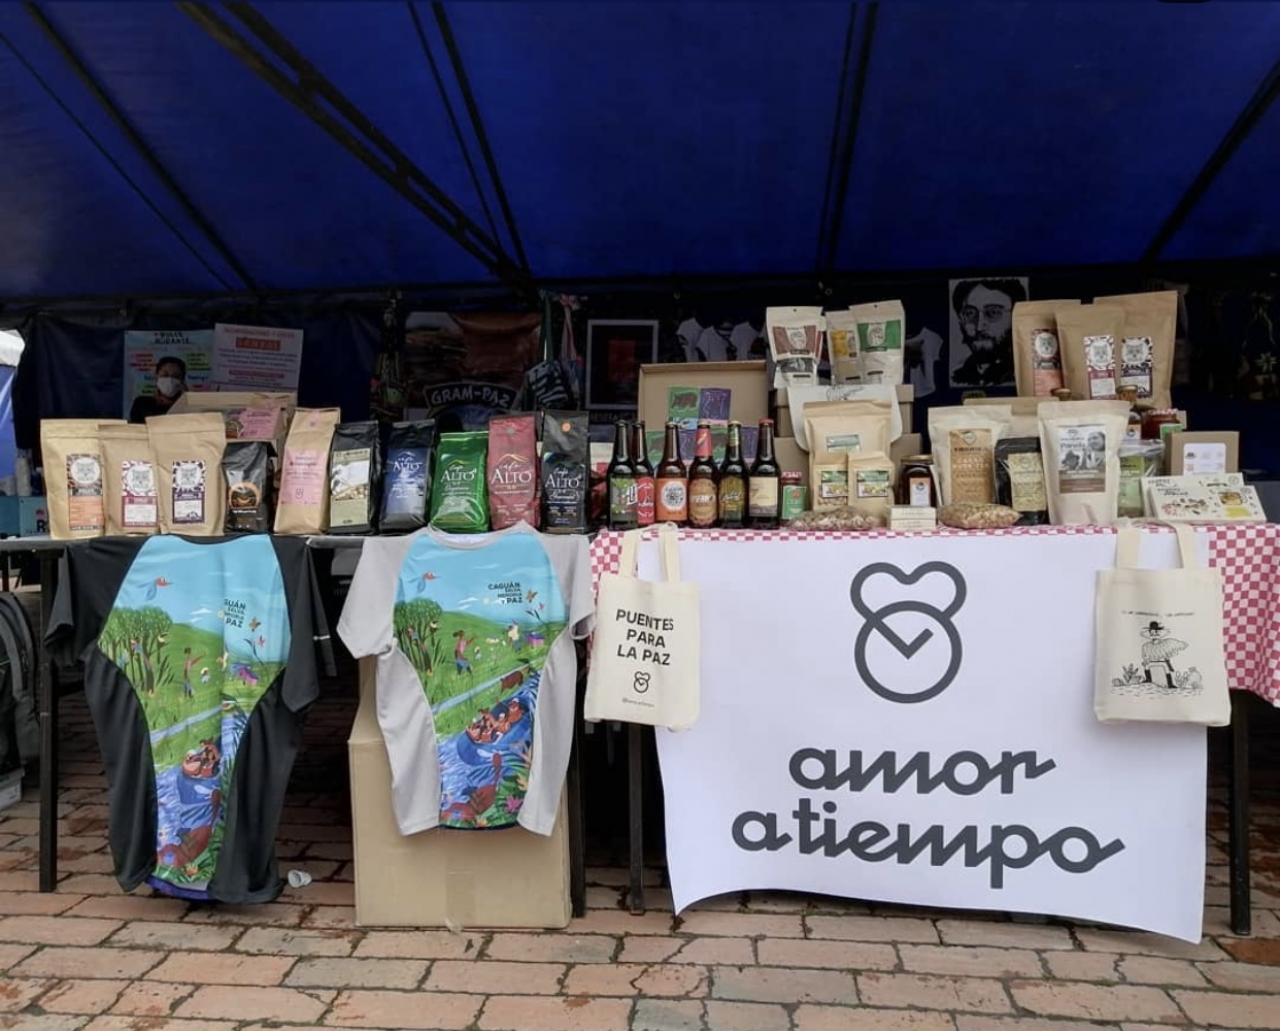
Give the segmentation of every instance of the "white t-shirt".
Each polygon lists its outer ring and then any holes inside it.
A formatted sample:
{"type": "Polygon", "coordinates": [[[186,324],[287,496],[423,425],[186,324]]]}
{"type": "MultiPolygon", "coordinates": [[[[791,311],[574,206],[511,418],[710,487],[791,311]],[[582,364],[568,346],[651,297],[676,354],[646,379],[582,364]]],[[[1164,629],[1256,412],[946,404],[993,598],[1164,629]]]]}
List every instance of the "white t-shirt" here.
{"type": "Polygon", "coordinates": [[[522,522],[504,531],[473,535],[450,535],[428,527],[410,536],[366,539],[337,630],[355,657],[377,656],[376,707],[391,766],[394,810],[401,834],[408,835],[439,826],[466,829],[518,826],[545,836],[552,832],[571,750],[575,714],[577,665],[573,640],[587,638],[594,626],[594,602],[586,537],[542,535],[522,522]]]}

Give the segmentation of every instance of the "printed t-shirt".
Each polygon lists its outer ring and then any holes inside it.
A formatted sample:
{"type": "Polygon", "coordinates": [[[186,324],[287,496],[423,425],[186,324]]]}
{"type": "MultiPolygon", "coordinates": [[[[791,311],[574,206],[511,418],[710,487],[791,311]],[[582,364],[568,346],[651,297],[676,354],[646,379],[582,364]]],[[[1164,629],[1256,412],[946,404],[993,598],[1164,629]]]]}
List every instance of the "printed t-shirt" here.
{"type": "Polygon", "coordinates": [[[367,539],[339,623],[339,635],[355,657],[377,656],[376,705],[392,771],[393,808],[402,835],[441,826],[462,829],[520,826],[544,836],[552,832],[569,758],[575,714],[577,664],[573,640],[587,637],[594,624],[594,602],[586,537],[542,535],[520,522],[507,530],[477,535],[447,535],[430,526],[408,537],[367,539]]]}
{"type": "Polygon", "coordinates": [[[225,540],[158,537],[102,539],[68,547],[48,633],[50,645],[83,662],[86,696],[99,738],[109,781],[109,839],[120,885],[128,892],[146,881],[163,893],[190,899],[245,903],[270,901],[281,889],[275,863],[275,833],[306,710],[319,694],[315,644],[328,636],[304,540],[254,536],[225,540]]]}

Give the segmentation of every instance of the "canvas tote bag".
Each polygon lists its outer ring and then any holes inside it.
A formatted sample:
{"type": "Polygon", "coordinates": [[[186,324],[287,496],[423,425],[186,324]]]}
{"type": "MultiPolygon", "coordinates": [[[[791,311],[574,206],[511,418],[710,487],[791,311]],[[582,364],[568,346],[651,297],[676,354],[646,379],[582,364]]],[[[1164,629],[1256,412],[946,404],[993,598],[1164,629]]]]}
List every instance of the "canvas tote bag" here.
{"type": "Polygon", "coordinates": [[[1225,666],[1223,587],[1220,571],[1200,565],[1193,528],[1175,525],[1181,564],[1179,569],[1138,569],[1141,530],[1124,523],[1118,529],[1116,568],[1098,572],[1096,607],[1095,713],[1100,722],[1149,721],[1225,726],[1230,722],[1230,703],[1225,666]]]}
{"type": "Polygon", "coordinates": [[[590,661],[584,711],[587,721],[618,721],[666,727],[673,730],[687,730],[698,718],[700,705],[700,620],[698,584],[681,581],[675,528],[667,524],[659,530],[658,539],[664,580],[655,583],[636,579],[637,555],[641,531],[629,531],[624,535],[618,574],[603,574],[599,583],[596,626],[590,661]]]}

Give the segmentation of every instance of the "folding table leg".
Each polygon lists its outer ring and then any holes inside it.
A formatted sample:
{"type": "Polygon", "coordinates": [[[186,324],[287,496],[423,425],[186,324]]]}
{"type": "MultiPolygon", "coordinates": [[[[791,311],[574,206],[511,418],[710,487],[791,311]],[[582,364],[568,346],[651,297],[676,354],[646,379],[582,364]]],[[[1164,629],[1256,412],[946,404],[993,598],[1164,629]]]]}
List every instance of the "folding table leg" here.
{"type": "Polygon", "coordinates": [[[1249,692],[1232,690],[1231,753],[1228,788],[1230,908],[1230,920],[1233,933],[1242,936],[1251,935],[1250,834],[1249,709],[1251,700],[1249,692]]]}
{"type": "Polygon", "coordinates": [[[40,555],[42,617],[37,651],[39,658],[39,712],[41,733],[39,819],[39,890],[46,893],[55,891],[57,881],[58,757],[58,702],[56,676],[53,657],[46,648],[43,639],[51,620],[52,604],[57,587],[59,555],[43,550],[40,555]]]}
{"type": "Polygon", "coordinates": [[[636,724],[628,724],[628,795],[630,870],[630,911],[634,914],[643,914],[645,910],[644,894],[643,789],[644,766],[643,761],[643,728],[636,724]]]}
{"type": "Polygon", "coordinates": [[[568,805],[568,837],[570,868],[570,895],[572,916],[580,918],[586,915],[586,851],[581,770],[583,711],[583,692],[579,689],[577,693],[573,738],[567,781],[568,805]]]}

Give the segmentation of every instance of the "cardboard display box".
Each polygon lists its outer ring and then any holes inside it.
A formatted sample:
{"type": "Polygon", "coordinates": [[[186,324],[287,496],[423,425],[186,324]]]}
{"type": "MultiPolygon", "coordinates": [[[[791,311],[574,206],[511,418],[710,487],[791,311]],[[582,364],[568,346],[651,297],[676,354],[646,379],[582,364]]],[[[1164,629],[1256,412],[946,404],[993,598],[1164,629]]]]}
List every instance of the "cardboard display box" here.
{"type": "MultiPolygon", "coordinates": [[[[775,438],[775,453],[782,471],[796,471],[801,473],[801,485],[810,486],[809,470],[810,462],[810,454],[800,448],[793,437],[775,438]]],[[[895,465],[895,469],[900,468],[903,459],[920,454],[923,446],[922,435],[915,433],[904,433],[900,438],[892,443],[890,449],[890,457],[895,465]]]]}
{"type": "Polygon", "coordinates": [[[1185,473],[1233,473],[1239,471],[1239,433],[1234,431],[1223,431],[1181,432],[1173,431],[1166,435],[1166,467],[1168,475],[1181,475],[1185,473]]]}
{"type": "Polygon", "coordinates": [[[360,705],[349,739],[355,873],[356,924],[363,926],[472,929],[497,928],[558,929],[567,926],[571,917],[567,801],[563,795],[553,834],[546,838],[519,828],[479,831],[436,829],[405,837],[400,834],[392,811],[391,770],[376,713],[374,684],[375,660],[360,660],[360,705]]]}
{"type": "MultiPolygon", "coordinates": [[[[776,426],[776,436],[793,437],[791,417],[786,388],[780,388],[773,392],[774,415],[776,426]]],[[[914,387],[910,384],[899,384],[896,388],[904,434],[909,434],[913,426],[914,404],[914,387]]]]}
{"type": "Polygon", "coordinates": [[[741,422],[745,426],[754,426],[769,415],[766,363],[762,361],[649,364],[640,366],[638,394],[638,416],[645,424],[647,429],[658,429],[664,426],[668,412],[668,391],[670,387],[723,388],[731,390],[729,419],[741,422]]]}

